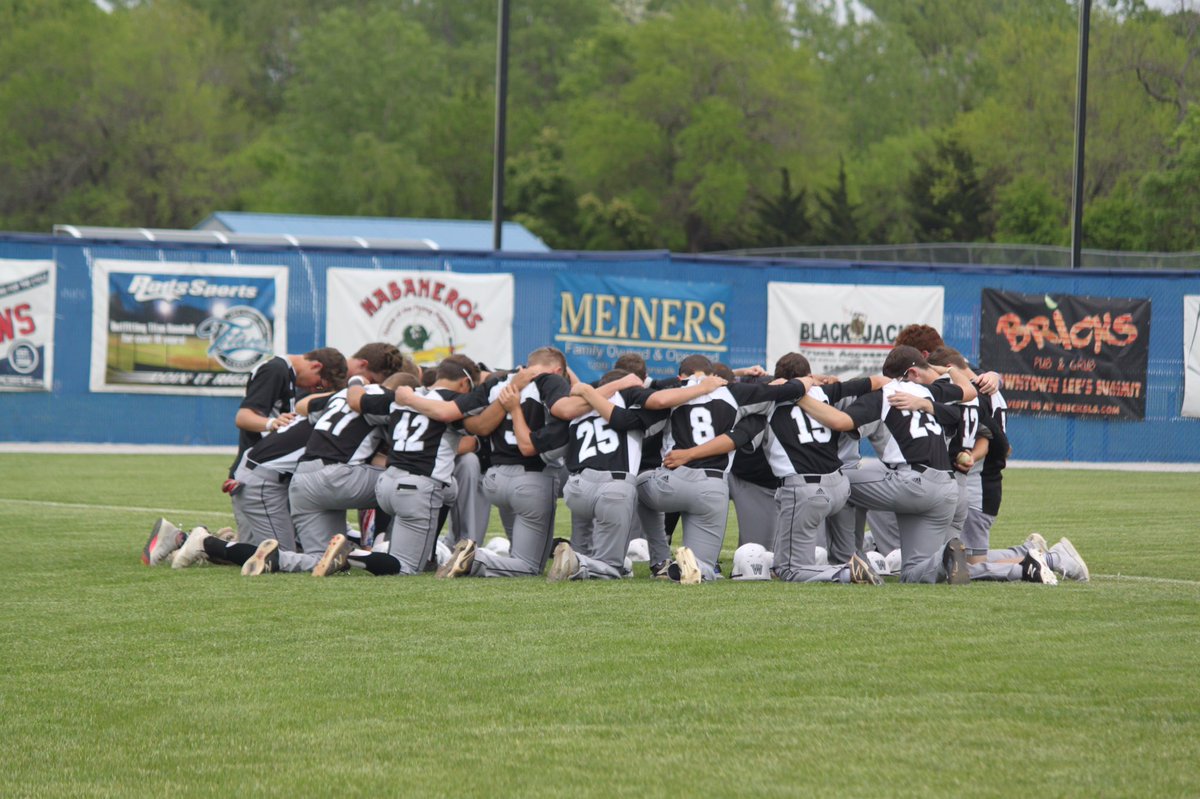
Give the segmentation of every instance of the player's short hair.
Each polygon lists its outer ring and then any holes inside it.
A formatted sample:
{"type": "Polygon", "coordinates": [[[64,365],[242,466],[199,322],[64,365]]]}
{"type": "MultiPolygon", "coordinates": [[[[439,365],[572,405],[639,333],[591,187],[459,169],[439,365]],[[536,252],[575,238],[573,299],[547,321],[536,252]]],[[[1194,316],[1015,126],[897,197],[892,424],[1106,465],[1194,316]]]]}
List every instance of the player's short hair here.
{"type": "Polygon", "coordinates": [[[711,374],[723,378],[729,383],[737,382],[737,377],[731,367],[726,364],[718,362],[713,362],[711,374]]]}
{"type": "Polygon", "coordinates": [[[566,359],[563,352],[553,347],[547,346],[536,349],[529,353],[527,361],[527,365],[547,365],[560,368],[565,376],[567,369],[566,359]]]}
{"type": "Polygon", "coordinates": [[[472,389],[479,384],[480,372],[477,365],[472,361],[464,356],[449,356],[441,362],[437,368],[436,373],[437,380],[456,381],[466,377],[472,389]]]}
{"type": "Polygon", "coordinates": [[[792,379],[799,377],[805,377],[811,375],[811,366],[806,357],[801,354],[793,352],[782,356],[777,360],[774,371],[774,378],[792,379]]]}
{"type": "Polygon", "coordinates": [[[616,368],[614,368],[602,376],[599,381],[599,385],[610,383],[621,379],[633,373],[627,370],[616,368]]]}
{"type": "Polygon", "coordinates": [[[315,361],[321,364],[320,375],[325,385],[336,391],[345,387],[347,378],[347,361],[343,354],[337,349],[330,347],[325,347],[310,351],[303,356],[306,360],[315,361]]]}
{"type": "Polygon", "coordinates": [[[357,350],[352,357],[366,362],[366,368],[370,371],[385,377],[403,369],[405,357],[395,345],[385,342],[373,342],[364,345],[357,350]]]}
{"type": "Polygon", "coordinates": [[[419,380],[420,385],[426,388],[430,387],[438,380],[437,367],[433,367],[431,368],[426,368],[421,371],[421,376],[419,380]]]}
{"type": "Polygon", "coordinates": [[[911,346],[925,353],[931,352],[945,345],[942,337],[936,329],[930,326],[921,324],[911,324],[901,329],[894,342],[894,346],[911,346]]]}
{"type": "Polygon", "coordinates": [[[406,354],[402,354],[400,364],[397,370],[411,375],[415,378],[420,379],[422,370],[411,356],[406,354]]]}
{"type": "Polygon", "coordinates": [[[698,372],[702,372],[706,374],[713,374],[713,363],[708,357],[698,354],[694,354],[685,357],[679,364],[678,373],[680,377],[687,377],[698,372]]]}
{"type": "Polygon", "coordinates": [[[961,369],[967,369],[968,365],[967,361],[958,350],[946,346],[942,346],[931,352],[927,359],[931,365],[942,366],[954,366],[961,369]]]}
{"type": "Polygon", "coordinates": [[[400,386],[404,386],[416,388],[419,384],[416,378],[407,372],[401,372],[397,371],[388,376],[382,383],[384,389],[393,391],[400,386]]]}
{"type": "Polygon", "coordinates": [[[893,348],[889,353],[883,365],[882,370],[883,375],[890,378],[903,378],[910,368],[928,368],[929,364],[921,352],[913,346],[902,345],[893,348]]]}
{"type": "Polygon", "coordinates": [[[647,373],[645,358],[637,352],[628,352],[623,354],[613,363],[613,370],[621,370],[638,375],[643,380],[645,380],[647,373]]]}

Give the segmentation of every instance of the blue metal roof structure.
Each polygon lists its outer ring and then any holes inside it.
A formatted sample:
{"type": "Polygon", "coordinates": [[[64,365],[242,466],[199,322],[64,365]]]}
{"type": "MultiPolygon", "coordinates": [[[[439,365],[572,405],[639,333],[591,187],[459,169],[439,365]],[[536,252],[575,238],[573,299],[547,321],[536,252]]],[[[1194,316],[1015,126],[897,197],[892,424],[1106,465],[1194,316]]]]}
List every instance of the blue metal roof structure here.
{"type": "MultiPolygon", "coordinates": [[[[425,241],[434,249],[492,252],[492,225],[489,221],[299,215],[220,211],[211,214],[194,229],[239,234],[311,236],[348,239],[425,241]]],[[[550,248],[518,222],[504,222],[502,228],[502,252],[549,252],[550,248]]]]}

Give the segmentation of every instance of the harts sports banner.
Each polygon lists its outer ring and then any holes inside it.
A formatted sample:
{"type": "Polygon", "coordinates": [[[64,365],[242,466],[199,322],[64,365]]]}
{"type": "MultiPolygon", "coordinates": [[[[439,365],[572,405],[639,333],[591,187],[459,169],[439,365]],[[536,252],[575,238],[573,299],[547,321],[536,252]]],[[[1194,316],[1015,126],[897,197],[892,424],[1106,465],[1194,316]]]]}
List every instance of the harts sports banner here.
{"type": "Polygon", "coordinates": [[[716,361],[724,360],[728,349],[726,317],[731,295],[730,284],[636,279],[575,274],[560,272],[556,279],[557,297],[555,318],[558,322],[553,338],[556,345],[566,354],[569,365],[583,381],[593,381],[604,375],[622,353],[639,352],[646,360],[648,372],[653,378],[677,375],[679,362],[690,354],[703,354],[716,361]]]}
{"type": "Polygon", "coordinates": [[[512,274],[469,274],[446,271],[402,271],[336,268],[327,271],[326,343],[350,355],[365,343],[380,341],[391,343],[423,365],[435,364],[450,354],[462,352],[492,369],[513,366],[512,326],[514,309],[514,282],[512,274]]]}
{"type": "Polygon", "coordinates": [[[908,286],[792,283],[769,282],[767,302],[767,369],[771,370],[778,357],[796,351],[808,359],[814,373],[835,375],[844,379],[878,373],[900,330],[911,324],[924,324],[941,331],[943,322],[944,289],[940,286],[908,286]]]}
{"type": "Polygon", "coordinates": [[[1200,417],[1200,295],[1184,295],[1183,300],[1184,395],[1181,415],[1196,418],[1200,417]]]}
{"type": "Polygon", "coordinates": [[[271,266],[238,266],[97,259],[93,266],[93,315],[91,391],[241,396],[251,370],[261,361],[286,352],[287,268],[271,266]]]}
{"type": "Polygon", "coordinates": [[[1151,310],[1150,300],[1059,295],[1030,295],[985,289],[982,293],[980,367],[1001,373],[1009,411],[1080,416],[1140,419],[1144,417],[1151,310]]]}
{"type": "Polygon", "coordinates": [[[55,263],[50,261],[14,260],[0,259],[0,390],[50,390],[52,386],[53,347],[55,303],[55,263]]]}

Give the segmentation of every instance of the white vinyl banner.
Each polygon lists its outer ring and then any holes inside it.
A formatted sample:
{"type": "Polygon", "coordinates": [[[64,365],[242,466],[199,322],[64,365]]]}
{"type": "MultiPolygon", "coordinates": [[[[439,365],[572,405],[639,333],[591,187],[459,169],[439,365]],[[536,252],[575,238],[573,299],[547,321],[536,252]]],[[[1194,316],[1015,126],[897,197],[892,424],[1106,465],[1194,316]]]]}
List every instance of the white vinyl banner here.
{"type": "Polygon", "coordinates": [[[53,261],[0,259],[0,390],[51,390],[53,380],[52,372],[54,344],[56,266],[53,261]]]}
{"type": "Polygon", "coordinates": [[[943,322],[944,289],[940,286],[907,286],[788,283],[770,282],[768,286],[767,345],[768,371],[779,357],[792,351],[807,356],[814,373],[835,375],[844,379],[878,373],[899,331],[908,324],[927,324],[941,331],[943,322]]]}
{"type": "Polygon", "coordinates": [[[513,346],[514,283],[512,274],[468,274],[445,271],[407,271],[331,268],[327,273],[326,345],[338,348],[348,356],[364,344],[377,341],[392,343],[423,366],[439,362],[446,356],[460,351],[494,369],[514,365],[513,346]]]}
{"type": "Polygon", "coordinates": [[[1181,415],[1200,419],[1200,295],[1184,295],[1183,300],[1183,338],[1184,360],[1184,394],[1181,415]]]}

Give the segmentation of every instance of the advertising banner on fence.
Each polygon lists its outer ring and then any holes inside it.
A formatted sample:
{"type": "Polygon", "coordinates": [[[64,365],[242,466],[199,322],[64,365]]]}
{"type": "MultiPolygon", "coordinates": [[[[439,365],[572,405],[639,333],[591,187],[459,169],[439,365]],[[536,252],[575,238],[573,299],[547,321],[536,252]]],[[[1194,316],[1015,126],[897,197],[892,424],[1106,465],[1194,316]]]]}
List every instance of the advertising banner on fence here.
{"type": "Polygon", "coordinates": [[[1111,418],[1142,419],[1145,414],[1145,395],[1151,315],[1150,300],[1059,295],[1030,295],[985,289],[982,293],[980,366],[1001,373],[1009,411],[1111,418]]]}
{"type": "Polygon", "coordinates": [[[253,368],[263,360],[286,352],[287,268],[280,266],[249,266],[109,260],[97,259],[93,266],[93,311],[91,391],[240,396],[253,368]]]}
{"type": "Polygon", "coordinates": [[[609,370],[614,360],[623,353],[638,352],[645,358],[649,374],[655,378],[677,375],[679,361],[691,354],[702,354],[720,362],[728,351],[726,315],[731,296],[730,284],[651,280],[565,273],[557,275],[556,328],[553,341],[566,354],[569,365],[583,381],[594,381],[609,370]]]}
{"type": "Polygon", "coordinates": [[[814,373],[835,375],[844,379],[878,373],[900,330],[909,324],[925,324],[941,331],[943,322],[944,288],[940,286],[909,286],[789,283],[769,282],[768,286],[766,368],[770,371],[777,359],[788,352],[799,352],[807,357],[814,373]]]}
{"type": "Polygon", "coordinates": [[[13,260],[0,259],[0,390],[50,390],[52,386],[56,267],[54,261],[13,260]]]}
{"type": "Polygon", "coordinates": [[[1183,337],[1184,359],[1184,394],[1181,415],[1200,419],[1200,295],[1184,295],[1183,300],[1183,337]]]}
{"type": "Polygon", "coordinates": [[[492,368],[504,368],[514,365],[513,348],[514,281],[512,274],[469,274],[446,271],[403,271],[331,268],[327,273],[326,343],[343,351],[348,356],[364,344],[376,341],[391,342],[422,365],[437,363],[449,355],[460,351],[492,368]]]}

